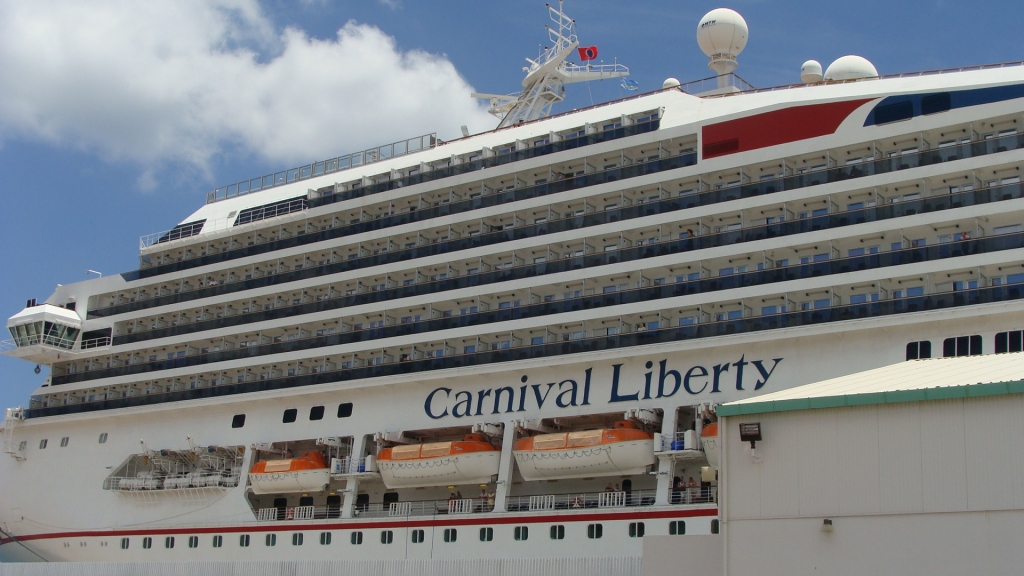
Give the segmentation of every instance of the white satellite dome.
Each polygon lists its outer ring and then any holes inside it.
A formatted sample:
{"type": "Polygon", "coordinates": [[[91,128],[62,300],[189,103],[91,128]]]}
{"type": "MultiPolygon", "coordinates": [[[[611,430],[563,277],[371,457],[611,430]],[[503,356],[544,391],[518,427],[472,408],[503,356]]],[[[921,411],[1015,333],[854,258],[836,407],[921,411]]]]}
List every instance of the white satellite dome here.
{"type": "Polygon", "coordinates": [[[801,81],[807,84],[821,82],[823,77],[821,64],[815,60],[808,60],[801,66],[800,73],[801,81]]]}
{"type": "Polygon", "coordinates": [[[824,75],[824,79],[833,81],[850,80],[877,77],[878,73],[876,69],[871,62],[861,56],[851,55],[847,55],[835,60],[827,69],[824,75]]]}
{"type": "Polygon", "coordinates": [[[748,36],[748,25],[740,14],[730,9],[718,8],[707,13],[700,21],[697,28],[697,38],[700,48],[709,57],[716,54],[726,54],[736,56],[741,53],[747,44],[748,36]]]}
{"type": "Polygon", "coordinates": [[[663,83],[663,89],[680,86],[681,83],[678,79],[669,77],[663,83]]]}

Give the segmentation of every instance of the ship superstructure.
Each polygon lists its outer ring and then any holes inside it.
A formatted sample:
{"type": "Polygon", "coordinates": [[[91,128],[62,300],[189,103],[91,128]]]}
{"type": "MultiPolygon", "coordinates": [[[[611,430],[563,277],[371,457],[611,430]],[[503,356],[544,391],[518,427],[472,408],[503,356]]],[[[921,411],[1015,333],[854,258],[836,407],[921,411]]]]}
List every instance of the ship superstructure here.
{"type": "Polygon", "coordinates": [[[808,72],[809,83],[755,91],[733,74],[738,22],[717,10],[701,21],[700,31],[728,25],[726,48],[710,43],[710,65],[728,68],[724,75],[553,116],[536,118],[446,143],[429,135],[217,189],[200,209],[171,230],[143,238],[138,270],[65,286],[11,318],[8,354],[50,366],[51,376],[24,408],[7,411],[0,501],[1,558],[25,560],[151,560],[639,557],[644,534],[705,535],[718,532],[714,408],[717,404],[915,358],[1021,351],[1024,284],[1024,204],[1019,165],[1024,157],[1024,67],[1019,63],[883,77],[856,57],[808,72]]]}

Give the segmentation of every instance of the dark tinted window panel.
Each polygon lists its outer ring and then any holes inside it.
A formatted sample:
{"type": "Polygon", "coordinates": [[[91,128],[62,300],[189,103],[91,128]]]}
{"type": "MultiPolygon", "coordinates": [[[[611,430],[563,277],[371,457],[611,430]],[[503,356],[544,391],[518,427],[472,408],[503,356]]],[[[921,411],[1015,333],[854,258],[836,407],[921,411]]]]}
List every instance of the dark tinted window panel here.
{"type": "Polygon", "coordinates": [[[245,414],[238,414],[233,417],[231,427],[234,428],[240,428],[244,427],[246,416],[245,414]]]}
{"type": "Polygon", "coordinates": [[[922,100],[922,114],[926,115],[949,111],[951,108],[951,98],[949,93],[941,93],[925,96],[922,100]]]}
{"type": "Polygon", "coordinates": [[[351,403],[343,403],[338,406],[337,417],[340,418],[346,418],[352,416],[353,404],[351,403]]]}
{"type": "Polygon", "coordinates": [[[156,243],[162,243],[189,237],[199,234],[204,226],[206,219],[180,224],[159,238],[156,243]]]}
{"type": "Polygon", "coordinates": [[[323,419],[325,410],[323,406],[315,406],[310,409],[309,420],[319,420],[323,419]]]}
{"type": "Polygon", "coordinates": [[[998,333],[995,340],[995,353],[1019,352],[1024,351],[1024,331],[1013,331],[998,333]]]}
{"type": "Polygon", "coordinates": [[[254,222],[306,209],[307,205],[305,196],[302,196],[294,198],[288,199],[252,208],[242,210],[238,215],[233,225],[236,226],[243,224],[254,222]]]}
{"type": "Polygon", "coordinates": [[[956,357],[956,338],[946,338],[943,343],[943,357],[956,357]]]}
{"type": "Polygon", "coordinates": [[[292,423],[296,421],[297,415],[297,409],[288,409],[284,411],[282,423],[292,423]]]}
{"type": "Polygon", "coordinates": [[[969,337],[970,338],[969,355],[982,355],[982,337],[979,335],[974,335],[969,337]]]}
{"type": "Polygon", "coordinates": [[[703,154],[704,158],[709,158],[727,154],[739,150],[739,140],[734,138],[733,139],[705,144],[703,147],[703,154]]]}
{"type": "Polygon", "coordinates": [[[904,101],[877,107],[874,111],[876,124],[883,124],[905,120],[909,119],[913,117],[913,104],[909,101],[904,101]]]}
{"type": "Polygon", "coordinates": [[[906,347],[906,360],[914,360],[920,358],[919,353],[919,342],[909,342],[906,347]]]}

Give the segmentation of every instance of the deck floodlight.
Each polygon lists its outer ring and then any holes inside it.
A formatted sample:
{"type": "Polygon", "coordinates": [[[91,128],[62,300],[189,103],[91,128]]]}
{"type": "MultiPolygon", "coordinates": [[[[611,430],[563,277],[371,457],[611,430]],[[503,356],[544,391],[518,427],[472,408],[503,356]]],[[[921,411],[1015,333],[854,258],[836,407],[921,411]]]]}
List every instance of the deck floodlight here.
{"type": "Polygon", "coordinates": [[[756,442],[762,440],[760,425],[759,421],[756,423],[741,423],[739,426],[741,442],[750,442],[752,450],[755,446],[756,442]]]}

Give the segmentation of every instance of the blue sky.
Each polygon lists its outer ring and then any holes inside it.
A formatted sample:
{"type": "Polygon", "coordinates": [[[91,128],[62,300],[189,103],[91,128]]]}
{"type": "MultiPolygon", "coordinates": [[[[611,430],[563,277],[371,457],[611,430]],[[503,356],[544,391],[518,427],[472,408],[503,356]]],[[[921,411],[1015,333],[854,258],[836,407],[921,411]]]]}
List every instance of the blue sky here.
{"type": "MultiPolygon", "coordinates": [[[[27,298],[45,299],[57,284],[84,280],[86,268],[114,274],[136,268],[138,236],[172,227],[201,205],[207,190],[219,185],[432,130],[453,137],[463,123],[482,130],[497,123],[463,95],[469,91],[508,93],[519,87],[525,62],[546,40],[543,0],[426,2],[410,0],[154,0],[129,9],[113,0],[0,0],[0,116],[0,235],[4,248],[0,270],[0,317],[18,313],[27,298]]],[[[575,18],[582,45],[598,45],[601,60],[626,64],[643,91],[658,88],[667,76],[689,81],[711,75],[694,39],[697,22],[705,12],[724,5],[742,13],[750,27],[749,41],[737,73],[758,87],[797,82],[802,61],[815,58],[825,66],[843,54],[861,54],[886,73],[1024,60],[1019,31],[1024,5],[1018,2],[826,2],[745,0],[732,2],[637,0],[568,0],[565,10],[575,18]]],[[[0,407],[23,405],[46,374],[34,375],[31,364],[0,356],[0,407]]],[[[625,96],[617,81],[571,87],[566,109],[625,96]]]]}

